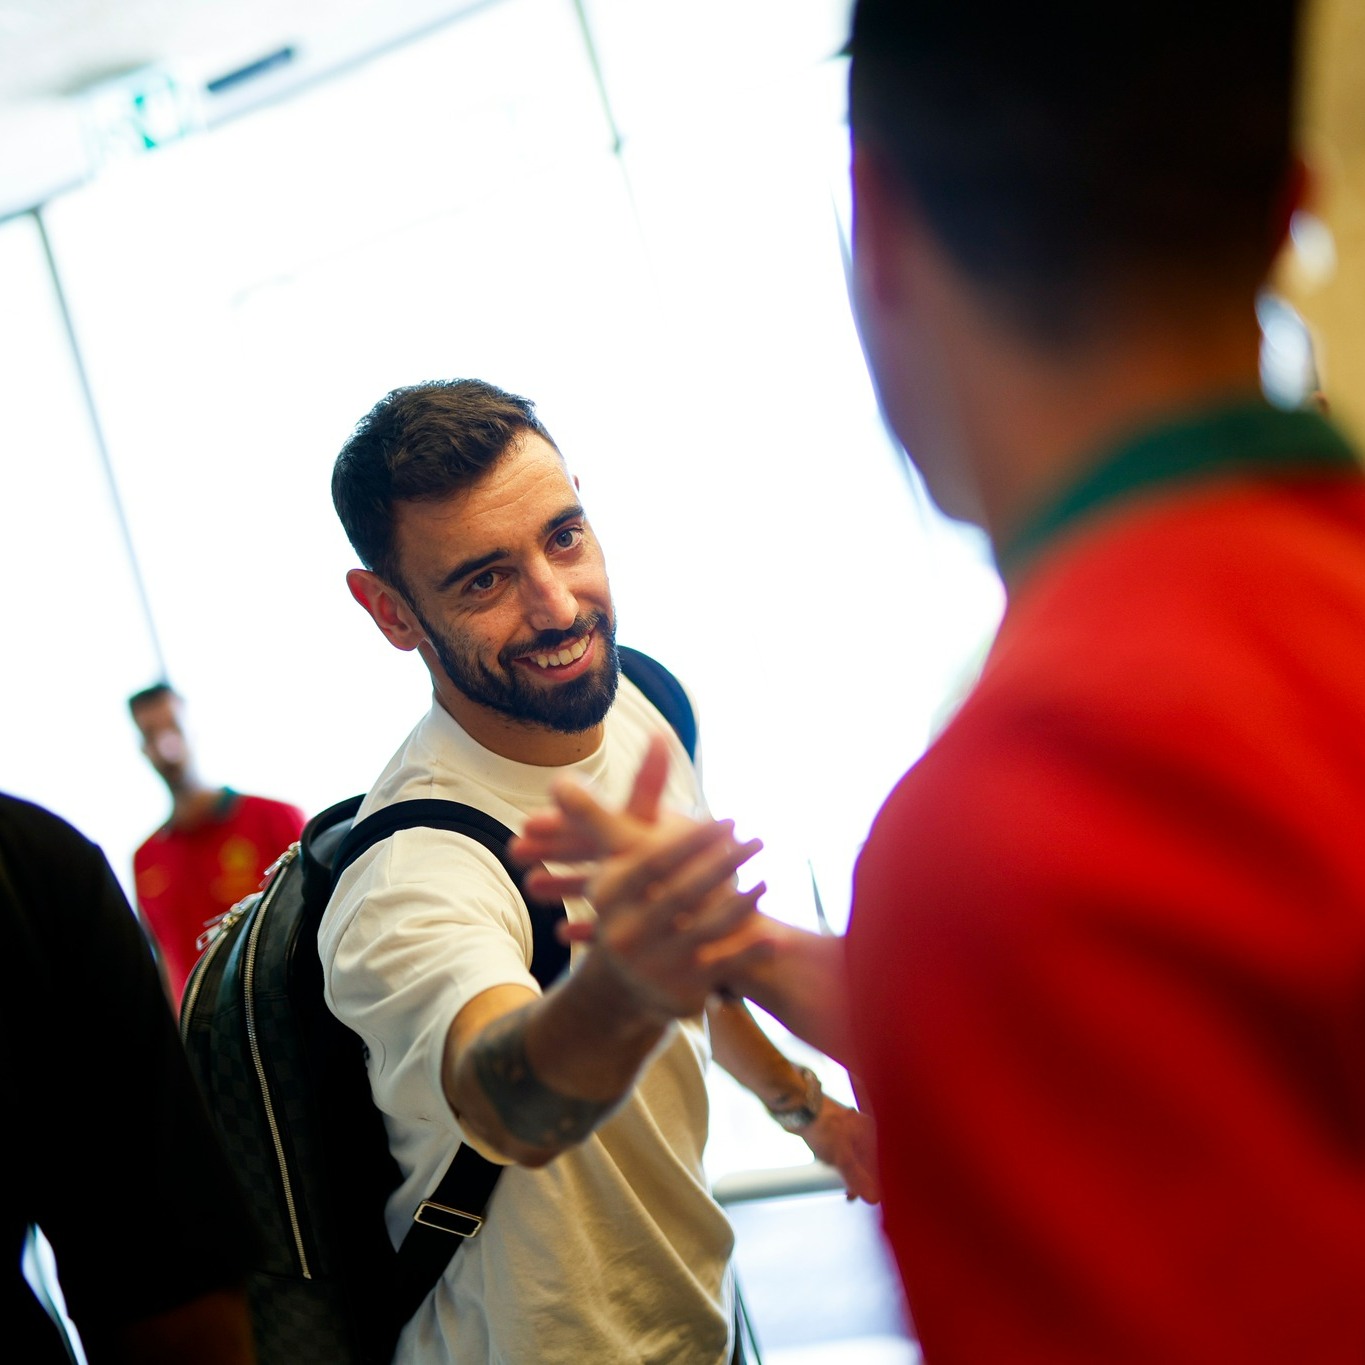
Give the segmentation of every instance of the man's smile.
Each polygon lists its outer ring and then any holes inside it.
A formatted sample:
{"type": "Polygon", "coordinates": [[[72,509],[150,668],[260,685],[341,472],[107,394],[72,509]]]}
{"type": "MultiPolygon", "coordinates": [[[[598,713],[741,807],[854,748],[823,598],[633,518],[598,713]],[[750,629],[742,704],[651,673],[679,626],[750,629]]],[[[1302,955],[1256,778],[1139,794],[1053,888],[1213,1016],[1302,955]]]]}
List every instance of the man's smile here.
{"type": "Polygon", "coordinates": [[[533,665],[541,671],[554,671],[563,670],[583,659],[591,650],[595,634],[589,633],[556,649],[532,651],[518,657],[516,662],[523,665],[533,665]]]}

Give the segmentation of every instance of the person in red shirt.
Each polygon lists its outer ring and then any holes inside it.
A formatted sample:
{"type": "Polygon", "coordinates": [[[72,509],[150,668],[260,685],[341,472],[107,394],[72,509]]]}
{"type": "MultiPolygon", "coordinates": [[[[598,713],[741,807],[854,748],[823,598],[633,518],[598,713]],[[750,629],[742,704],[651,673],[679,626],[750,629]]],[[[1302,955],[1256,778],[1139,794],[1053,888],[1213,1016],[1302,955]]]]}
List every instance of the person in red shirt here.
{"type": "Polygon", "coordinates": [[[184,701],[167,682],[159,682],[129,697],[129,710],[141,736],[143,752],[170,792],[172,803],[169,819],[143,842],[133,855],[137,908],[156,949],[170,1002],[178,1010],[186,981],[201,952],[205,931],[226,911],[259,888],[267,868],[300,835],[307,818],[302,810],[292,804],[207,783],[199,775],[184,726],[184,701]]]}
{"type": "MultiPolygon", "coordinates": [[[[528,820],[518,857],[603,859],[569,876],[536,875],[529,890],[581,885],[615,935],[639,918],[671,916],[719,987],[747,995],[855,1073],[876,1120],[885,1224],[927,1365],[1358,1364],[1365,1356],[1365,696],[1365,476],[1358,453],[1311,393],[1297,406],[1272,406],[1262,393],[1256,304],[1307,184],[1293,141],[1299,5],[1281,0],[1230,10],[1209,0],[1003,6],[976,0],[857,0],[850,49],[853,200],[852,299],[881,405],[941,510],[987,531],[1009,595],[1004,620],[974,690],[884,803],[858,859],[847,936],[819,938],[756,916],[734,929],[722,895],[689,895],[688,821],[659,811],[658,755],[649,757],[624,812],[565,783],[556,809],[528,820]]],[[[875,642],[842,640],[853,705],[867,705],[875,642]]]]}

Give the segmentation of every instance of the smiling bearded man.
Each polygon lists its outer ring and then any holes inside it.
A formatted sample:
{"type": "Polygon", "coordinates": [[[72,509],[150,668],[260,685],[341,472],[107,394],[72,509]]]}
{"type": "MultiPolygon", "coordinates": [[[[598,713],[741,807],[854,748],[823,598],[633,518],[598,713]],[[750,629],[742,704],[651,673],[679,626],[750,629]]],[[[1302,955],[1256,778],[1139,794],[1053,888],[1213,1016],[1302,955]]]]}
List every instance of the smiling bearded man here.
{"type": "MultiPolygon", "coordinates": [[[[328,1005],[366,1044],[370,1083],[403,1178],[386,1207],[396,1243],[462,1143],[504,1167],[481,1231],[464,1241],[400,1335],[395,1363],[510,1361],[723,1365],[739,1359],[729,1222],[712,1196],[701,1160],[709,1126],[706,1073],[710,1053],[841,1174],[854,1194],[873,1195],[869,1119],[822,1096],[813,1074],[784,1058],[740,1003],[720,1001],[700,958],[757,897],[737,890],[734,874],[757,849],[721,826],[698,846],[709,860],[700,910],[680,934],[670,908],[642,894],[619,916],[597,920],[584,899],[566,896],[565,912],[578,931],[568,970],[544,992],[531,972],[534,938],[523,896],[497,857],[463,833],[406,827],[360,856],[341,878],[318,933],[328,1005]]],[[[706,811],[695,767],[666,720],[620,668],[606,563],[562,456],[528,401],[474,379],[396,389],[363,418],[334,465],[333,502],[364,566],[349,572],[348,587],[392,646],[420,655],[432,678],[435,701],[370,790],[357,819],[404,801],[436,797],[466,803],[518,833],[559,777],[570,774],[623,801],[652,737],[664,733],[671,752],[663,799],[685,813],[706,811]]]]}

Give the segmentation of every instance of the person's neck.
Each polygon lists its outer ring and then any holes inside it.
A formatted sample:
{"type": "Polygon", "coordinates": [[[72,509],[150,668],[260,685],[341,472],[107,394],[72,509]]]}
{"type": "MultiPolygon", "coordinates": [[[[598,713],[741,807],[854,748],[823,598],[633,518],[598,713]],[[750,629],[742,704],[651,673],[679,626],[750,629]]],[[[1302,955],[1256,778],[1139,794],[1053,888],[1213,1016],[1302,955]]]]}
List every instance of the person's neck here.
{"type": "Polygon", "coordinates": [[[436,700],[472,739],[498,756],[517,762],[537,767],[564,767],[580,761],[595,753],[603,742],[606,724],[601,723],[589,730],[575,733],[563,733],[529,722],[519,721],[471,700],[442,680],[437,680],[434,690],[436,700]]]}
{"type": "Polygon", "coordinates": [[[220,804],[225,789],[221,786],[209,786],[195,777],[182,782],[172,789],[172,810],[169,823],[172,827],[183,830],[197,827],[211,819],[220,804]]]}
{"type": "Polygon", "coordinates": [[[994,543],[1000,544],[1102,459],[1120,442],[1143,429],[1184,414],[1259,395],[1259,329],[1250,306],[1245,314],[1230,308],[1169,323],[1135,322],[1064,352],[1023,351],[1000,342],[979,346],[975,360],[958,367],[960,382],[957,407],[964,449],[970,450],[984,526],[994,543]]]}

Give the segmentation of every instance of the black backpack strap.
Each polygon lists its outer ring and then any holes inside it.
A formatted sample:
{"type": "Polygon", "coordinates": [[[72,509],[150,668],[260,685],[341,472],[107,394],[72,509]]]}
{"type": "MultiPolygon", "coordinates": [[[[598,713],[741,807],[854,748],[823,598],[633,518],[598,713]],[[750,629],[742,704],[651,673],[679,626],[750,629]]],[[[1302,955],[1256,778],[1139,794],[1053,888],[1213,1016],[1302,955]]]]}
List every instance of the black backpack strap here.
{"type": "Polygon", "coordinates": [[[400,1327],[411,1318],[465,1241],[481,1229],[487,1204],[504,1167],[485,1159],[470,1144],[462,1142],[434,1190],[419,1204],[398,1251],[394,1273],[396,1321],[400,1327]]]}
{"type": "Polygon", "coordinates": [[[383,808],[352,826],[338,850],[331,869],[334,882],[347,867],[366,850],[401,829],[427,827],[450,830],[475,840],[497,857],[527,905],[532,927],[532,960],[529,969],[543,988],[547,988],[568,964],[569,950],[556,937],[556,924],[566,916],[562,902],[548,904],[531,900],[524,892],[524,881],[527,871],[513,862],[506,848],[514,833],[488,814],[464,803],[432,798],[402,801],[383,808]]]}
{"type": "Polygon", "coordinates": [[[651,656],[628,646],[617,646],[622,671],[661,713],[676,732],[690,757],[696,758],[697,726],[694,712],[684,689],[675,675],[651,656]]]}
{"type": "MultiPolygon", "coordinates": [[[[460,1145],[436,1188],[422,1201],[398,1251],[395,1273],[396,1321],[401,1325],[413,1315],[462,1244],[482,1227],[483,1215],[502,1169],[466,1143],[460,1145]]],[[[342,841],[331,866],[334,882],[362,853],[399,830],[417,827],[447,829],[475,840],[497,857],[526,903],[532,926],[532,973],[545,989],[568,964],[569,950],[556,936],[556,924],[566,916],[562,902],[547,904],[529,899],[522,888],[526,870],[513,863],[506,848],[513,831],[486,813],[462,803],[427,798],[400,802],[383,808],[354,825],[342,841]]]]}

